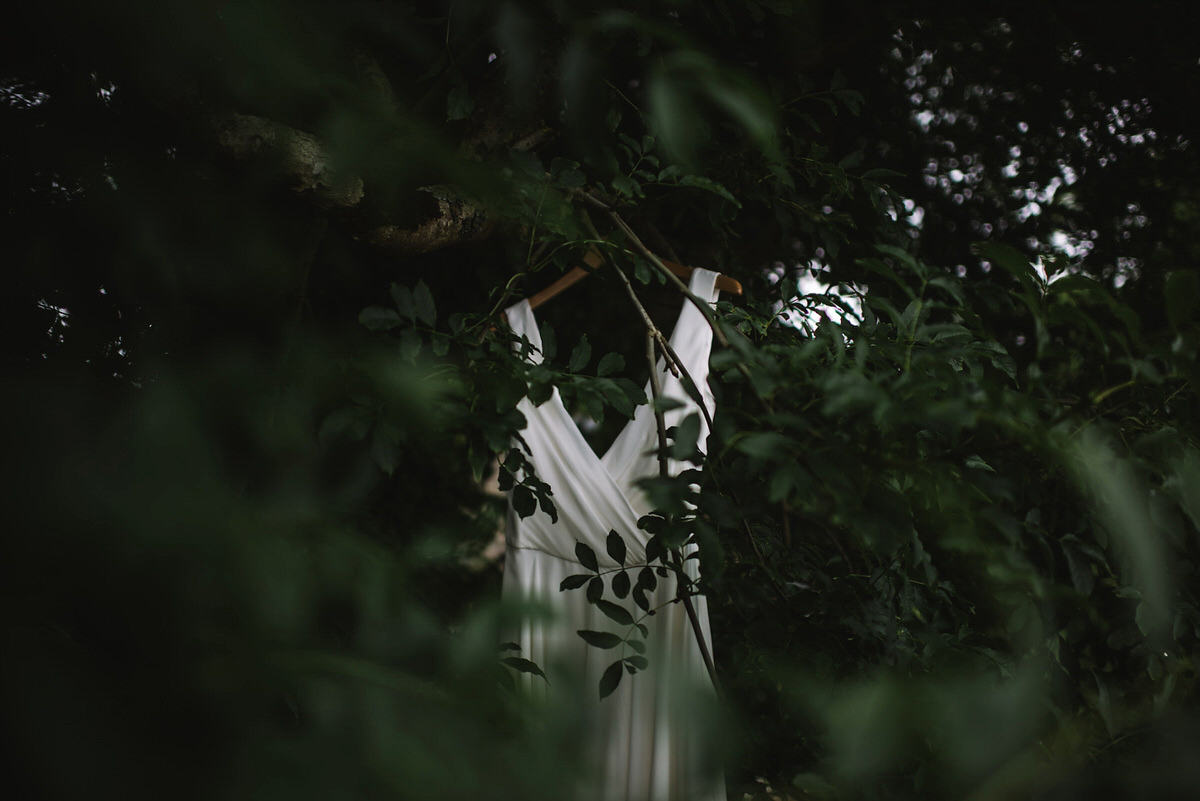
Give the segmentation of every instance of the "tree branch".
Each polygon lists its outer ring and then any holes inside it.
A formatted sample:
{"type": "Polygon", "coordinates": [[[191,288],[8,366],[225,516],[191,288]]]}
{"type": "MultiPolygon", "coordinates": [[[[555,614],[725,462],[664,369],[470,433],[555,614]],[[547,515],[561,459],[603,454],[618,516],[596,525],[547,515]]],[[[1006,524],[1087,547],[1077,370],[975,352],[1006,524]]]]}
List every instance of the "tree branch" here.
{"type": "Polygon", "coordinates": [[[262,117],[231,112],[212,119],[219,145],[232,156],[241,160],[270,155],[279,160],[281,169],[287,177],[293,191],[304,194],[311,194],[322,206],[346,208],[356,206],[364,197],[363,180],[357,176],[339,174],[322,144],[315,136],[262,117]]]}
{"type": "MultiPolygon", "coordinates": [[[[244,161],[273,158],[277,161],[287,187],[296,193],[310,197],[323,208],[349,210],[361,207],[366,197],[363,178],[337,171],[334,157],[316,136],[258,116],[230,112],[211,119],[218,145],[234,158],[244,161]]],[[[358,238],[378,247],[408,255],[426,253],[475,240],[485,236],[491,229],[492,220],[485,209],[442,186],[428,186],[420,190],[432,196],[436,203],[431,215],[413,226],[394,224],[378,226],[359,234],[358,238]]]]}
{"type": "MultiPolygon", "coordinates": [[[[655,325],[636,295],[628,278],[621,269],[613,264],[647,328],[647,359],[650,373],[651,407],[655,418],[658,442],[657,456],[661,478],[668,478],[670,474],[667,452],[667,439],[664,413],[656,401],[662,396],[654,345],[657,341],[669,348],[661,332],[655,325]]],[[[720,685],[711,653],[689,593],[685,585],[684,558],[677,548],[672,553],[678,588],[677,597],[683,605],[698,645],[702,658],[715,690],[720,694],[720,685]]],[[[669,367],[677,357],[668,357],[664,350],[664,361],[669,367]]],[[[709,416],[702,403],[698,401],[700,408],[709,416]]],[[[684,370],[683,365],[679,364],[679,369],[684,370]]]]}
{"type": "Polygon", "coordinates": [[[379,226],[371,231],[365,238],[370,244],[408,254],[420,254],[480,239],[491,231],[492,221],[485,210],[456,194],[446,186],[429,186],[419,189],[433,196],[437,204],[437,213],[414,227],[406,228],[396,225],[379,226]]]}

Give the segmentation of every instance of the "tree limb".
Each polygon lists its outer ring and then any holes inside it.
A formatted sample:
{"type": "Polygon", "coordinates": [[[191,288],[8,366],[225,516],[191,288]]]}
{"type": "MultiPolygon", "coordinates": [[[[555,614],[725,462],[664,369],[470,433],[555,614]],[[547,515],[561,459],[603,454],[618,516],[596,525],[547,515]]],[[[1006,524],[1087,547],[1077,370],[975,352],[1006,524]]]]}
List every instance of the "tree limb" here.
{"type": "MultiPolygon", "coordinates": [[[[658,441],[658,459],[660,478],[669,478],[669,465],[667,453],[667,438],[664,413],[658,403],[662,391],[658,371],[655,349],[655,343],[667,344],[665,339],[637,297],[628,278],[621,269],[614,264],[614,268],[621,278],[633,303],[640,313],[647,328],[646,340],[651,392],[651,406],[655,418],[658,441]]],[[[685,584],[685,561],[680,550],[672,550],[672,569],[676,572],[677,586],[677,597],[683,605],[700,651],[703,662],[716,691],[720,695],[720,685],[711,653],[688,589],[691,583],[685,584]]],[[[669,366],[673,357],[667,357],[664,351],[664,362],[669,366]]],[[[703,411],[703,402],[697,403],[703,411]]]]}
{"type": "Polygon", "coordinates": [[[408,254],[420,254],[476,240],[490,232],[493,222],[484,208],[464,199],[445,186],[421,187],[420,191],[430,194],[437,201],[437,214],[410,228],[405,228],[398,225],[379,226],[371,231],[365,238],[370,244],[408,254]]]}
{"type": "Polygon", "coordinates": [[[364,197],[364,184],[359,176],[339,174],[325,148],[315,136],[262,117],[237,113],[230,113],[216,117],[213,121],[218,143],[227,153],[242,161],[271,155],[279,160],[281,169],[289,181],[289,188],[298,193],[312,195],[319,204],[328,208],[349,208],[358,205],[364,197]]]}
{"type": "MultiPolygon", "coordinates": [[[[316,136],[259,116],[229,112],[212,119],[219,147],[239,161],[275,158],[289,190],[310,197],[322,208],[344,210],[361,208],[366,197],[363,178],[339,172],[329,151],[316,136]]],[[[492,221],[485,208],[458,195],[445,186],[428,186],[420,190],[432,196],[436,203],[430,216],[411,226],[392,224],[377,226],[361,233],[357,237],[373,245],[408,255],[422,254],[479,239],[490,231],[492,221]]]]}

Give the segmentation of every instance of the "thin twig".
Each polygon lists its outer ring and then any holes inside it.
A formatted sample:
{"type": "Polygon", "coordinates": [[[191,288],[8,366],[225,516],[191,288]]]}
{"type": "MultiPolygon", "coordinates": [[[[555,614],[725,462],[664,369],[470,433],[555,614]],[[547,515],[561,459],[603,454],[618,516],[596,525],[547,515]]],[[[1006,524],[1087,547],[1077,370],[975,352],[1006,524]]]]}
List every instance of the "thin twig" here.
{"type": "MultiPolygon", "coordinates": [[[[653,322],[648,312],[638,298],[627,275],[614,263],[614,267],[633,303],[639,312],[649,333],[658,344],[661,349],[666,367],[681,383],[685,391],[696,403],[707,424],[710,432],[713,428],[713,420],[697,384],[668,340],[653,322]]],[[[594,232],[595,230],[584,213],[585,224],[594,232]]],[[[652,366],[652,373],[656,368],[652,366]]]]}
{"type": "MultiPolygon", "coordinates": [[[[655,419],[658,443],[657,454],[660,477],[666,479],[670,476],[667,446],[667,438],[664,413],[657,400],[662,396],[654,344],[661,339],[661,335],[636,297],[624,273],[617,268],[647,326],[646,353],[650,374],[651,406],[655,419]]],[[[716,692],[720,695],[720,685],[713,660],[697,614],[684,581],[684,560],[678,549],[672,553],[677,579],[677,596],[683,605],[698,645],[701,656],[716,692]]]]}
{"type": "MultiPolygon", "coordinates": [[[[626,236],[638,251],[701,312],[712,331],[718,343],[724,348],[731,348],[730,343],[708,303],[699,298],[681,279],[672,273],[655,253],[651,251],[614,208],[602,200],[587,192],[583,192],[579,195],[596,207],[602,209],[626,236]]],[[[753,393],[768,411],[774,412],[773,405],[760,393],[752,378],[749,368],[743,363],[739,361],[736,366],[745,378],[753,393]]]]}
{"type": "Polygon", "coordinates": [[[722,347],[730,347],[728,340],[719,326],[711,309],[706,303],[693,293],[687,285],[670,271],[658,256],[650,250],[612,206],[590,193],[583,192],[579,195],[595,207],[604,211],[643,256],[673,284],[700,310],[722,347]]]}
{"type": "MultiPolygon", "coordinates": [[[[683,582],[678,582],[678,596],[683,604],[696,637],[703,661],[719,699],[721,694],[720,685],[712,656],[702,632],[701,626],[690,595],[685,591],[683,582]]],[[[684,559],[677,549],[673,554],[677,575],[684,574],[684,559]]]]}
{"type": "Polygon", "coordinates": [[[664,413],[659,405],[655,402],[662,392],[658,376],[657,363],[654,350],[655,339],[648,329],[646,339],[646,352],[650,373],[650,382],[652,399],[651,406],[655,419],[657,431],[658,443],[657,455],[660,475],[665,478],[669,472],[669,467],[667,459],[667,439],[664,413]]]}
{"type": "Polygon", "coordinates": [[[621,278],[633,302],[641,314],[649,331],[661,349],[666,368],[679,380],[685,391],[696,404],[706,422],[709,431],[713,430],[713,420],[698,385],[669,341],[654,324],[645,308],[637,297],[630,281],[623,271],[614,264],[614,268],[621,278]]]}
{"type": "MultiPolygon", "coordinates": [[[[614,264],[615,269],[642,318],[647,330],[647,360],[650,373],[651,407],[655,417],[658,440],[658,458],[660,478],[669,478],[665,416],[657,400],[662,396],[655,351],[655,342],[661,346],[665,365],[683,382],[685,377],[699,396],[698,386],[637,297],[628,278],[622,270],[614,264]]],[[[674,569],[677,576],[677,596],[683,605],[698,645],[705,666],[716,692],[720,695],[720,684],[713,659],[691,597],[682,578],[686,577],[685,562],[680,549],[672,551],[674,569]]],[[[728,347],[728,342],[716,326],[710,309],[655,257],[649,254],[657,264],[701,311],[723,345],[728,347]]],[[[711,429],[712,422],[701,396],[696,401],[711,429]]],[[[628,236],[640,243],[620,218],[610,211],[628,236]]],[[[586,225],[594,236],[599,237],[585,211],[583,217],[586,225]]]]}
{"type": "MultiPolygon", "coordinates": [[[[670,350],[670,346],[662,332],[657,327],[643,305],[637,297],[630,281],[623,271],[614,265],[614,267],[633,303],[641,315],[649,337],[663,348],[664,352],[670,350]]],[[[681,378],[679,371],[680,365],[677,358],[664,358],[666,366],[676,378],[681,378]]],[[[651,369],[652,375],[656,369],[652,363],[651,369]]]]}
{"type": "Polygon", "coordinates": [[[662,345],[665,353],[678,369],[678,372],[671,371],[678,377],[685,391],[697,405],[704,418],[710,432],[713,430],[713,420],[697,384],[683,364],[675,351],[668,341],[663,340],[662,345]]]}

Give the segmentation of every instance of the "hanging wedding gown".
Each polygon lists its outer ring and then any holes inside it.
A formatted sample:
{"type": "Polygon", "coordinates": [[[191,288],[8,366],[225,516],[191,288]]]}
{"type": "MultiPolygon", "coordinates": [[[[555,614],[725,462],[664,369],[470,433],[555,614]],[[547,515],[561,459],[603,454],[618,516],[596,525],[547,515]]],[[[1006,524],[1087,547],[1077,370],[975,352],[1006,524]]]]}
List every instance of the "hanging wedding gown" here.
{"type": "MultiPolygon", "coordinates": [[[[528,422],[522,436],[539,477],[550,484],[559,520],[555,523],[541,510],[522,520],[510,508],[503,593],[506,600],[540,602],[554,611],[552,619],[524,619],[515,638],[522,656],[544,668],[550,680],[521,674],[528,690],[553,697],[557,686],[582,686],[577,698],[565,699],[589,717],[586,761],[591,770],[578,795],[588,801],[726,801],[719,759],[705,738],[701,710],[711,709],[715,696],[692,628],[682,604],[672,602],[677,592],[675,577],[659,578],[656,589],[646,594],[656,614],[645,618],[648,668],[623,676],[614,694],[597,701],[599,677],[612,662],[636,651],[593,647],[575,633],[582,628],[628,635],[629,628],[615,624],[586,599],[584,588],[559,592],[564,577],[588,572],[576,559],[576,541],[588,544],[597,556],[601,572],[619,567],[607,554],[606,541],[610,529],[620,533],[628,549],[625,563],[633,580],[645,563],[644,547],[649,535],[637,527],[637,520],[652,510],[636,482],[658,474],[657,427],[650,405],[642,405],[602,458],[596,455],[575,424],[555,388],[549,400],[536,407],[525,397],[518,406],[528,422]]],[[[669,342],[695,383],[711,416],[715,406],[707,381],[712,332],[702,314],[686,299],[669,342]]],[[[683,404],[665,413],[668,429],[697,411],[697,404],[659,360],[660,393],[683,404]]],[[[541,340],[531,307],[523,300],[505,311],[512,331],[532,343],[531,361],[540,362],[541,340]]],[[[697,268],[691,277],[690,290],[706,303],[715,300],[717,273],[697,268]]],[[[704,638],[711,644],[706,599],[700,596],[692,598],[704,638]]],[[[616,599],[608,575],[604,597],[641,617],[631,598],[616,599]]],[[[709,431],[702,414],[698,447],[704,450],[709,431]]],[[[671,460],[668,468],[674,476],[689,465],[671,460]]],[[[696,559],[687,560],[688,572],[696,579],[696,559]]]]}

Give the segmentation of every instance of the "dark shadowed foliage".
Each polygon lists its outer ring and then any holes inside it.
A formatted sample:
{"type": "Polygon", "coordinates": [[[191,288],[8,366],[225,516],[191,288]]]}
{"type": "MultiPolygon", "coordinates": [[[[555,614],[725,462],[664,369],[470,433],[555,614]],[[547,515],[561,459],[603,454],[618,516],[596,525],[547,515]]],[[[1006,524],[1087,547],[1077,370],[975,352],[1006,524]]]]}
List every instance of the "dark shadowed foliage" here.
{"type": "Polygon", "coordinates": [[[931,2],[732,0],[677,2],[231,0],[46,2],[7,12],[0,34],[0,228],[5,244],[7,531],[1,555],[5,651],[0,683],[17,784],[41,797],[563,799],[572,785],[587,718],[522,697],[513,674],[541,670],[501,644],[505,620],[543,611],[502,606],[496,544],[510,492],[517,515],[553,507],[553,489],[532,472],[519,443],[519,398],[545,399],[556,386],[602,448],[644,398],[646,326],[615,271],[626,273],[656,324],[667,325],[680,300],[656,259],[719,269],[745,285],[716,308],[712,381],[719,409],[704,457],[692,422],[666,432],[665,451],[704,469],[649,482],[657,570],[581,576],[569,589],[634,622],[645,581],[679,581],[681,545],[697,542],[705,579],[682,588],[709,597],[721,710],[730,799],[1180,799],[1198,793],[1196,684],[1200,607],[1200,451],[1196,359],[1200,336],[1200,178],[1196,25],[1188,3],[979,5],[949,15],[931,2]],[[499,313],[576,265],[595,247],[606,264],[543,310],[546,364],[526,366],[499,313]]]}

